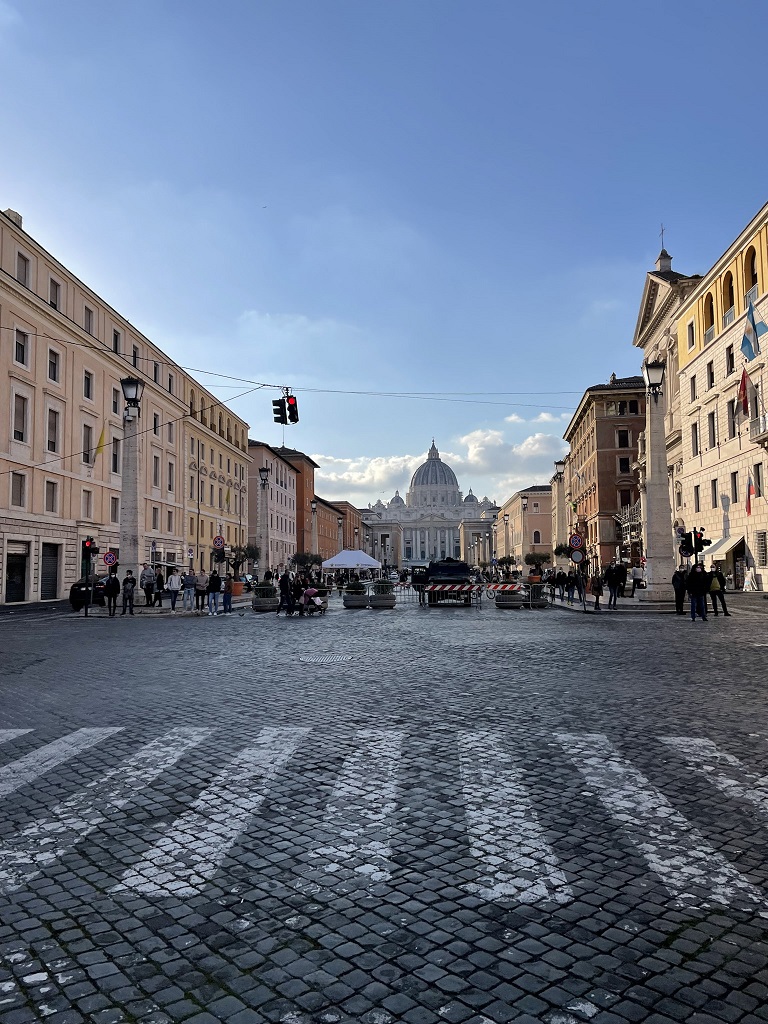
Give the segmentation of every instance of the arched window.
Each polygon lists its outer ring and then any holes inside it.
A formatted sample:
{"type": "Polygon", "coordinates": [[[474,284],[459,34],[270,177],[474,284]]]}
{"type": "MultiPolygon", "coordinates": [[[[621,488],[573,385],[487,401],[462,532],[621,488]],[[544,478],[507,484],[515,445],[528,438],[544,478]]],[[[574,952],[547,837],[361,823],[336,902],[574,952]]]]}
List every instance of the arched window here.
{"type": "Polygon", "coordinates": [[[758,286],[757,259],[755,247],[750,247],[745,256],[745,310],[748,306],[750,301],[755,302],[759,292],[758,286]]]}
{"type": "Polygon", "coordinates": [[[540,531],[536,530],[533,533],[533,545],[537,545],[541,544],[541,535],[540,531]]]}
{"type": "Polygon", "coordinates": [[[734,302],[734,290],[733,277],[731,273],[727,272],[723,280],[723,328],[727,327],[733,320],[735,315],[734,302]]]}
{"type": "Polygon", "coordinates": [[[202,424],[207,426],[206,405],[201,399],[200,416],[200,420],[202,424]]]}
{"type": "Polygon", "coordinates": [[[224,436],[223,433],[223,420],[222,415],[223,414],[219,413],[218,418],[218,432],[220,436],[224,436]]]}
{"type": "Polygon", "coordinates": [[[231,425],[231,421],[228,417],[227,421],[226,436],[227,441],[230,442],[232,441],[231,425]]]}
{"type": "Polygon", "coordinates": [[[708,293],[704,301],[704,344],[709,343],[714,337],[715,332],[714,327],[714,302],[712,294],[708,293]]]}

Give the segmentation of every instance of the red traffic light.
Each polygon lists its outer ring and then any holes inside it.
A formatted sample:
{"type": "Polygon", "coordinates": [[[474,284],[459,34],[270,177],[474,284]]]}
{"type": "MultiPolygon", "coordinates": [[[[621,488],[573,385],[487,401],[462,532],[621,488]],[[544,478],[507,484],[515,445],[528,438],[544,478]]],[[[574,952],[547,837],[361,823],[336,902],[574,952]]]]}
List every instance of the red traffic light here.
{"type": "Polygon", "coordinates": [[[287,409],[288,421],[291,423],[297,423],[299,420],[298,405],[296,397],[292,395],[289,395],[286,400],[287,404],[287,409]]]}

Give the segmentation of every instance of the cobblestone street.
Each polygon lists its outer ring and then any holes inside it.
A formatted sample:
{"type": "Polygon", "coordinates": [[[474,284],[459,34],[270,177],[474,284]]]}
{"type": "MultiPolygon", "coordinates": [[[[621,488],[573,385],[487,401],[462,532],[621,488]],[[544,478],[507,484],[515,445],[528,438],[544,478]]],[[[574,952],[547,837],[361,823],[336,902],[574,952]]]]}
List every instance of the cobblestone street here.
{"type": "Polygon", "coordinates": [[[64,614],[0,620],[0,1020],[4,1024],[284,1022],[288,1024],[490,1022],[577,1024],[768,1021],[768,784],[765,615],[746,611],[700,623],[668,615],[590,615],[466,608],[343,611],[336,596],[326,617],[286,618],[243,611],[226,617],[79,618],[64,614]]]}

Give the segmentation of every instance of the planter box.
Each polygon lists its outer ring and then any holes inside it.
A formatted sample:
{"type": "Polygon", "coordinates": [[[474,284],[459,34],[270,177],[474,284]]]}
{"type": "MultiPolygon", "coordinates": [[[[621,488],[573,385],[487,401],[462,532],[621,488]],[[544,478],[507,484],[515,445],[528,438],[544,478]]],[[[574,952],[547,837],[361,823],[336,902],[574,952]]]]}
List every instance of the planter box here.
{"type": "Polygon", "coordinates": [[[359,594],[357,593],[343,593],[343,604],[345,608],[359,609],[360,608],[367,608],[369,599],[366,593],[359,594]]]}
{"type": "Polygon", "coordinates": [[[242,596],[244,587],[243,581],[233,581],[232,586],[232,593],[233,597],[237,597],[242,596]]]}
{"type": "Polygon", "coordinates": [[[279,597],[260,597],[254,596],[251,602],[253,611],[258,612],[275,612],[279,606],[279,597]]]}
{"type": "Polygon", "coordinates": [[[371,608],[385,608],[390,609],[396,607],[396,598],[394,594],[374,594],[376,593],[370,595],[369,602],[371,608]]]}
{"type": "Polygon", "coordinates": [[[524,594],[517,592],[505,592],[501,591],[496,594],[495,602],[496,607],[501,609],[520,608],[528,604],[528,599],[524,594]]]}

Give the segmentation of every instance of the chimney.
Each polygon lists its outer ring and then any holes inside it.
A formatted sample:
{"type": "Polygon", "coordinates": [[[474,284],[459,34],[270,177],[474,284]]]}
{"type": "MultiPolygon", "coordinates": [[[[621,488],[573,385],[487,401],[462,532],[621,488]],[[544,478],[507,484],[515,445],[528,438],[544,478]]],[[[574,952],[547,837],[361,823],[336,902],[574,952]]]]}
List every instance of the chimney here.
{"type": "Polygon", "coordinates": [[[17,227],[22,228],[22,216],[17,212],[9,208],[4,211],[3,212],[6,217],[14,223],[17,227]]]}
{"type": "Polygon", "coordinates": [[[672,258],[666,250],[667,249],[662,248],[655,265],[657,271],[662,272],[667,272],[671,271],[672,262],[672,258]]]}

